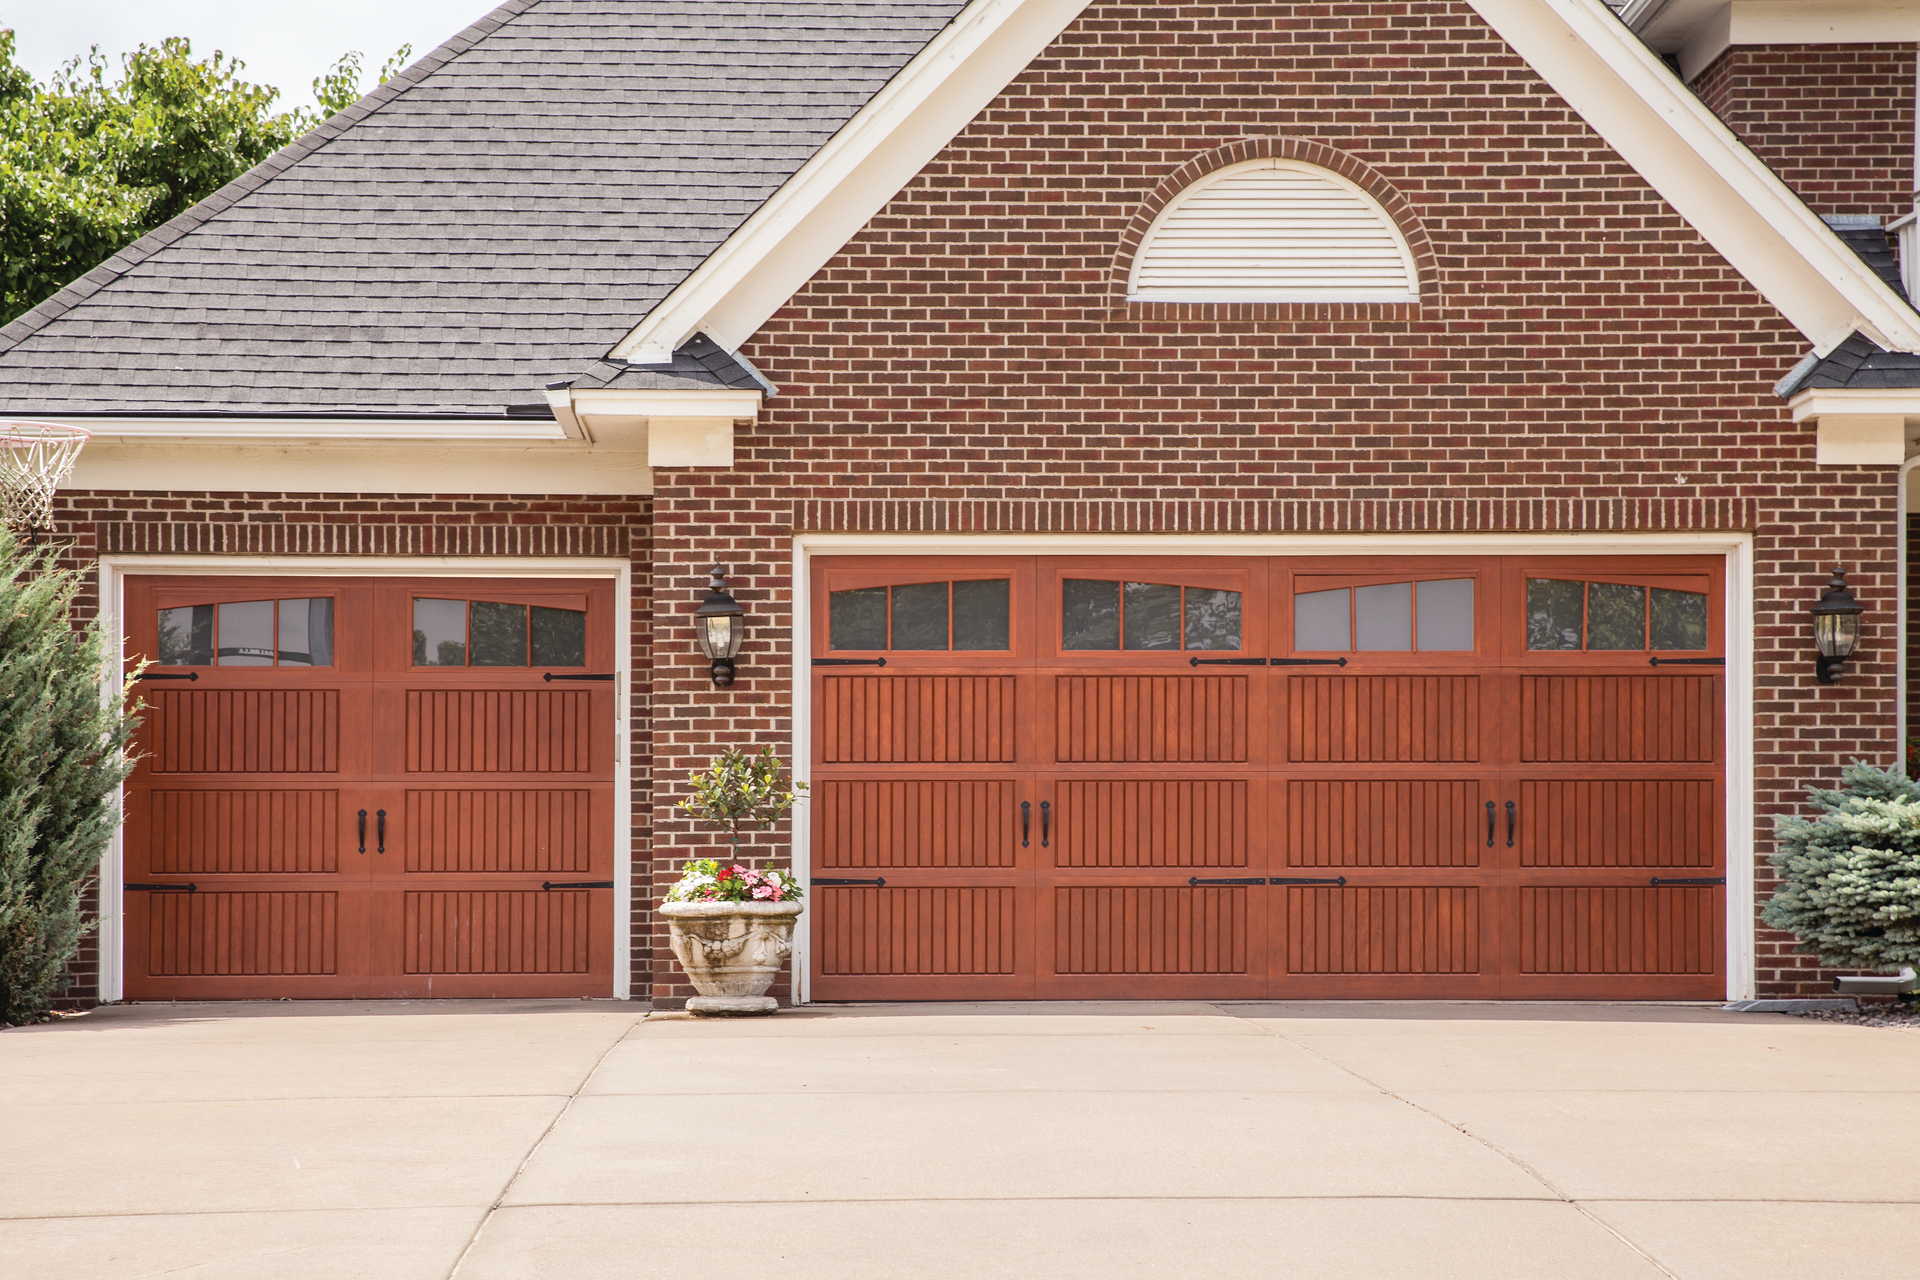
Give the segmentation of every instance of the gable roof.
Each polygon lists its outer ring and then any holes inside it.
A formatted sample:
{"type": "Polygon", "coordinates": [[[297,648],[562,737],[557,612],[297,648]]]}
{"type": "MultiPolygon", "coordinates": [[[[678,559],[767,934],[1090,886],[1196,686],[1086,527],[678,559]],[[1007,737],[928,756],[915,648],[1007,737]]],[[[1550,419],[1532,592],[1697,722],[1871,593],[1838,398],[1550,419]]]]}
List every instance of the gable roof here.
{"type": "Polygon", "coordinates": [[[844,126],[964,6],[951,0],[511,0],[318,129],[0,330],[0,406],[55,415],[186,412],[501,415],[508,404],[538,402],[545,383],[586,371],[844,126]]]}

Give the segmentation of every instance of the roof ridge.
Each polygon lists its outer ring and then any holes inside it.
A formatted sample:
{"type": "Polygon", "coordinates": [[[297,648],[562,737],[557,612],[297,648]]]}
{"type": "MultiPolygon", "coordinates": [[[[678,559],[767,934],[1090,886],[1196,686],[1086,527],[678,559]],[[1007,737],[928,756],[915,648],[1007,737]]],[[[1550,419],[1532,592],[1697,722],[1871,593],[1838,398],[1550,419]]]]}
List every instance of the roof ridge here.
{"type": "Polygon", "coordinates": [[[78,304],[127,274],[159,250],[169,246],[260,189],[337,138],[345,129],[366,119],[501,28],[546,0],[506,0],[357,100],[158,227],[147,232],[0,329],[0,354],[7,352],[78,304]]]}

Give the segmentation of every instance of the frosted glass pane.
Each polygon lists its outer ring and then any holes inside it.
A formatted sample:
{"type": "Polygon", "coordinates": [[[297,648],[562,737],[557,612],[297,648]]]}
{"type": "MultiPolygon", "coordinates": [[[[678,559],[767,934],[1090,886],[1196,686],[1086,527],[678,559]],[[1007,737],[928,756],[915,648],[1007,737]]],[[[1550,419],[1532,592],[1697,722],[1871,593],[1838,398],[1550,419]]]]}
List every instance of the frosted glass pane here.
{"type": "Polygon", "coordinates": [[[415,599],[414,604],[413,633],[413,666],[466,666],[467,606],[465,600],[415,599]]]}
{"type": "Polygon", "coordinates": [[[1527,649],[1538,651],[1577,650],[1582,649],[1584,610],[1584,582],[1527,579],[1527,649]]]}
{"type": "Polygon", "coordinates": [[[1237,650],[1241,648],[1241,594],[1235,591],[1185,588],[1185,647],[1190,650],[1237,650]]]}
{"type": "Polygon", "coordinates": [[[1644,587],[1624,584],[1593,582],[1588,585],[1588,650],[1643,650],[1646,646],[1646,596],[1644,587]]]}
{"type": "Polygon", "coordinates": [[[1418,621],[1416,647],[1421,651],[1471,651],[1474,647],[1474,581],[1469,579],[1420,582],[1416,586],[1418,621]]]}
{"type": "Polygon", "coordinates": [[[1129,650],[1167,650],[1180,648],[1181,626],[1181,589],[1177,586],[1129,582],[1124,585],[1124,647],[1129,650]]]}
{"type": "Polygon", "coordinates": [[[1659,588],[1651,590],[1652,648],[1658,650],[1697,650],[1707,648],[1707,599],[1706,594],[1659,588]]]}
{"type": "Polygon", "coordinates": [[[886,648],[887,589],[883,587],[837,591],[830,593],[830,648],[838,650],[852,649],[881,650],[886,648]]]}
{"type": "Polygon", "coordinates": [[[1348,589],[1295,594],[1294,647],[1296,651],[1325,650],[1345,651],[1351,649],[1350,616],[1350,593],[1348,589]]]}
{"type": "Polygon", "coordinates": [[[1411,582],[1355,587],[1356,649],[1362,651],[1406,651],[1412,649],[1412,609],[1413,595],[1411,582]]]}
{"type": "Polygon", "coordinates": [[[218,664],[225,666],[269,666],[273,664],[275,648],[274,601],[226,602],[218,606],[218,664]]]}
{"type": "Polygon", "coordinates": [[[278,664],[284,666],[331,666],[333,642],[333,598],[323,597],[282,600],[278,602],[278,664]]]}
{"type": "Polygon", "coordinates": [[[1063,650],[1112,650],[1119,648],[1119,582],[1068,579],[1063,582],[1063,650]]]}
{"type": "Polygon", "coordinates": [[[1005,579],[954,582],[953,587],[953,650],[960,651],[1005,650],[1010,649],[1010,583],[1005,579]]]}
{"type": "Polygon", "coordinates": [[[947,650],[949,646],[948,629],[948,582],[937,582],[892,587],[892,617],[891,648],[898,650],[947,650]]]}

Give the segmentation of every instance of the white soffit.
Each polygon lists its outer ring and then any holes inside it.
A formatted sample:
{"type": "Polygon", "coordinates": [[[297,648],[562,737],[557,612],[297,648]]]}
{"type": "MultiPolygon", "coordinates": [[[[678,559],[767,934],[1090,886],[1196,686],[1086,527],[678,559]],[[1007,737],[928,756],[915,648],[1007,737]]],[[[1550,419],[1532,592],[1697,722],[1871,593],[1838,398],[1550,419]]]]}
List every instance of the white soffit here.
{"type": "Polygon", "coordinates": [[[1678,55],[1683,76],[1691,81],[1731,46],[1920,42],[1920,0],[1635,0],[1624,9],[1623,18],[1656,52],[1678,55]]]}
{"type": "Polygon", "coordinates": [[[1855,329],[1888,350],[1920,351],[1920,317],[1759,160],[1598,0],[1468,0],[1472,7],[1688,222],[1816,347],[1835,345],[1855,329]]]}
{"type": "Polygon", "coordinates": [[[695,331],[704,331],[729,351],[737,350],[1082,12],[1091,0],[974,0],[703,263],[610,351],[612,356],[638,363],[665,363],[695,331]]]}
{"type": "Polygon", "coordinates": [[[506,417],[481,419],[342,418],[142,416],[89,416],[35,415],[36,419],[82,427],[101,439],[128,439],[304,441],[428,441],[493,444],[567,440],[569,436],[559,422],[547,419],[506,417]]]}
{"type": "Polygon", "coordinates": [[[1412,254],[1396,225],[1376,201],[1350,181],[1315,165],[1261,158],[1214,171],[1180,192],[1147,230],[1130,271],[1129,298],[1143,302],[1286,301],[1408,302],[1417,300],[1418,282],[1412,254]]]}

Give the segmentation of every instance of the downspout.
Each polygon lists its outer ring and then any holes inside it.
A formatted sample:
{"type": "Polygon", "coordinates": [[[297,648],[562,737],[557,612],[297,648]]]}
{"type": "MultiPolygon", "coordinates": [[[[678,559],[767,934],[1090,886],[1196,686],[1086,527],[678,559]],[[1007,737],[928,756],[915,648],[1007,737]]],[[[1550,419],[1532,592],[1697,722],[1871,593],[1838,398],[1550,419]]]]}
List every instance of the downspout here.
{"type": "Polygon", "coordinates": [[[1909,540],[1908,531],[1908,491],[1910,474],[1920,463],[1920,457],[1910,457],[1898,468],[1896,508],[1897,517],[1896,612],[1896,771],[1905,774],[1909,731],[1908,714],[1908,608],[1909,604],[1908,569],[1909,540]]]}

